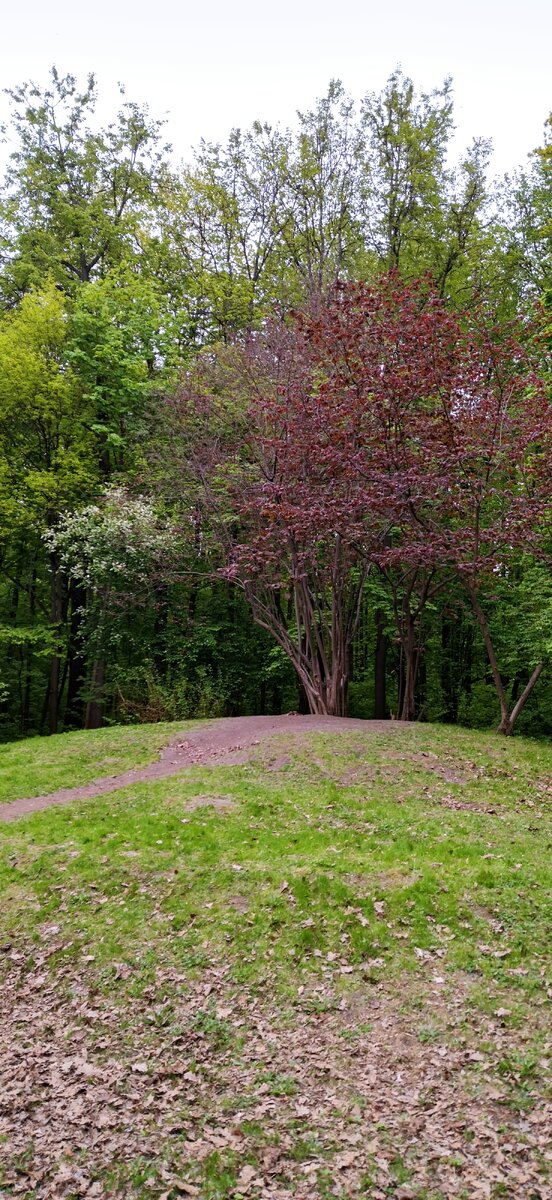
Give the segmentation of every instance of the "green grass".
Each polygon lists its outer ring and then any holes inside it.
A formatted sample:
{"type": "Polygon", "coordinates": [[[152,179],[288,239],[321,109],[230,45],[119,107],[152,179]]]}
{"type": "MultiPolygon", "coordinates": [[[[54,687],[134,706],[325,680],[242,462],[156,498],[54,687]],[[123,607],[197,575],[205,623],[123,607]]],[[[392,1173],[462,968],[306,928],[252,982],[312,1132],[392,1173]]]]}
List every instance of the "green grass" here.
{"type": "MultiPolygon", "coordinates": [[[[526,1120],[547,1092],[547,1006],[551,995],[552,749],[542,743],[422,725],[388,733],[357,732],[282,738],[258,747],[257,760],[238,767],[200,767],[91,800],[43,811],[0,828],[0,947],[15,955],[23,975],[47,977],[70,1004],[85,985],[95,1002],[117,1005],[123,1035],[131,1043],[138,1018],[142,1037],[157,1055],[163,1045],[196,1047],[190,1078],[207,1079],[213,1063],[248,1064],[249,1025],[231,1020],[224,1001],[211,997],[213,971],[220,972],[226,990],[259,1003],[270,997],[274,1026],[249,1082],[235,1102],[242,1114],[242,1134],[261,1149],[276,1134],[247,1110],[259,1088],[269,1106],[289,1109],[288,1161],[292,1192],[295,1168],[319,1155],[318,1196],[372,1195],[371,1175],[362,1193],[336,1190],[331,1156],[343,1148],[338,1138],[291,1119],[305,1089],[301,1078],[273,1054],[271,1040],[303,1020],[335,1023],[338,1052],[362,1057],[373,1033],[370,997],[391,996],[422,1056],[467,1054],[462,1086],[476,1096],[493,1082],[508,1121],[526,1120]],[[199,997],[193,1017],[181,1015],[178,997],[187,988],[199,997]],[[338,1025],[344,1004],[352,1015],[338,1025]]],[[[123,769],[153,753],[175,730],[167,726],[56,738],[78,771],[97,776],[100,753],[115,757],[123,769]],[[78,763],[78,747],[86,748],[86,761],[78,763]]],[[[234,1197],[244,1160],[234,1148],[216,1148],[197,1166],[184,1161],[183,1176],[204,1197],[234,1197]]],[[[109,1194],[150,1197],[173,1192],[152,1182],[155,1165],[137,1158],[116,1184],[106,1176],[109,1194]]],[[[407,1144],[389,1147],[388,1186],[387,1196],[408,1185],[415,1168],[407,1144]]],[[[57,760],[52,743],[30,743],[43,791],[54,784],[47,762],[57,760]]],[[[421,1183],[416,1198],[449,1194],[421,1183]]],[[[21,764],[22,744],[3,751],[21,764]]]]}
{"type": "MultiPolygon", "coordinates": [[[[112,959],[155,961],[160,954],[186,966],[200,965],[206,947],[231,959],[236,977],[250,982],[270,972],[284,987],[296,987],[303,975],[346,976],[350,967],[374,978],[427,964],[472,972],[476,978],[526,991],[540,988],[549,950],[551,807],[547,791],[552,752],[539,744],[423,727],[398,734],[368,736],[363,745],[358,734],[312,736],[284,770],[270,773],[262,762],[241,767],[193,770],[83,803],[44,811],[0,830],[0,882],[5,936],[28,935],[35,939],[44,922],[60,922],[71,941],[70,955],[94,954],[95,969],[109,976],[112,959]],[[195,795],[232,796],[235,806],[224,814],[207,805],[186,810],[195,795]],[[443,768],[457,777],[468,760],[470,776],[462,783],[449,783],[434,772],[443,768]],[[443,805],[451,801],[490,807],[493,811],[457,811],[443,805]],[[365,776],[346,786],[342,778],[356,768],[365,776]]],[[[172,729],[123,730],[55,739],[73,757],[89,736],[96,748],[110,748],[124,766],[151,756],[172,729]]],[[[89,752],[79,778],[97,772],[101,761],[89,752]]],[[[40,765],[41,788],[46,784],[44,757],[40,765]]]]}
{"type": "Polygon", "coordinates": [[[82,731],[45,738],[36,738],[0,745],[0,803],[26,797],[50,793],[60,788],[84,785],[96,779],[121,773],[132,767],[145,765],[156,759],[159,750],[182,731],[189,727],[191,723],[159,723],[161,724],[105,728],[95,731],[82,731]]]}

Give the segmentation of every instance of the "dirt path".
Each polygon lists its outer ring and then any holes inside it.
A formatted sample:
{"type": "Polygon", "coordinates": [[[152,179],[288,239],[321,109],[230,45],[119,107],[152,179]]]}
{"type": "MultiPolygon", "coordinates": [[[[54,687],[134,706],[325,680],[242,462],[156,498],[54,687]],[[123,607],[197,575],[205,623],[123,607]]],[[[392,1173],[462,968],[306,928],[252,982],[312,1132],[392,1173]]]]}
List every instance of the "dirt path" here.
{"type": "Polygon", "coordinates": [[[55,805],[96,797],[133,784],[170,776],[190,766],[223,764],[234,765],[247,761],[251,748],[272,735],[288,732],[294,733],[307,731],[336,732],[354,730],[387,733],[402,728],[398,723],[387,721],[371,721],[358,719],[309,716],[289,714],[282,716],[256,716],[219,719],[191,731],[184,740],[174,741],[162,750],[158,760],[144,767],[134,768],[116,776],[107,776],[82,786],[61,789],[45,795],[18,799],[0,806],[0,821],[10,821],[55,805]]]}

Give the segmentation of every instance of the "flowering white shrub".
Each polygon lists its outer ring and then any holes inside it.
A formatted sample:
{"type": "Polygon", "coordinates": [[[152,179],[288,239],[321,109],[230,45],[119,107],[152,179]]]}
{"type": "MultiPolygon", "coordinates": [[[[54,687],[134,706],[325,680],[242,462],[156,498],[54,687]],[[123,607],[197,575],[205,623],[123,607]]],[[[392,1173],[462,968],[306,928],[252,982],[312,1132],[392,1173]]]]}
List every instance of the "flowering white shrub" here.
{"type": "Polygon", "coordinates": [[[68,576],[88,589],[93,595],[107,597],[113,593],[136,596],[136,590],[146,586],[153,573],[157,573],[169,555],[175,539],[174,530],[158,516],[150,499],[142,497],[131,497],[125,488],[113,487],[106,490],[101,502],[64,515],[56,527],[45,533],[44,538],[50,552],[56,553],[60,567],[68,576]]]}

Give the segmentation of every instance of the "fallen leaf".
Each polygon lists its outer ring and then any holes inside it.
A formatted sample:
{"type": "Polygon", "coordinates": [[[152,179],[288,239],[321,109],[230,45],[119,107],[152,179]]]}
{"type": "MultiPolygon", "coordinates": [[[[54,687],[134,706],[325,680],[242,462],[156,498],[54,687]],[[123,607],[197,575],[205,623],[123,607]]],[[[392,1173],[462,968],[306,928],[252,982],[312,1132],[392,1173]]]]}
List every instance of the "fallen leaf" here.
{"type": "Polygon", "coordinates": [[[252,1183],[257,1177],[257,1172],[255,1168],[248,1163],[241,1168],[238,1178],[238,1183],[243,1186],[252,1183]]]}

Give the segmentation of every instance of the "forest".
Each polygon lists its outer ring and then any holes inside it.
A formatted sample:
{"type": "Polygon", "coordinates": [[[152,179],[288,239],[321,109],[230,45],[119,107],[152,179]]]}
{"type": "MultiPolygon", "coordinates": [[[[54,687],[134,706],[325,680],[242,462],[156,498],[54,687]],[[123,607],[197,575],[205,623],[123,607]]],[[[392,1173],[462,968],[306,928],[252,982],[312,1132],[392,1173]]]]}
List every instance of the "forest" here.
{"type": "Polygon", "coordinates": [[[8,161],[0,196],[0,735],[3,740],[108,724],[293,711],[447,723],[541,736],[552,733],[552,422],[550,352],[552,333],[552,118],[543,121],[542,145],[527,148],[527,161],[511,178],[490,178],[491,143],[478,137],[455,162],[452,81],[426,94],[397,68],[381,91],[354,101],[337,80],[291,130],[256,122],[217,145],[201,142],[191,162],[176,166],[161,122],[121,92],[120,111],[101,125],[95,76],[83,83],[52,70],[47,87],[27,83],[11,91],[12,119],[4,132],[8,161]]]}

